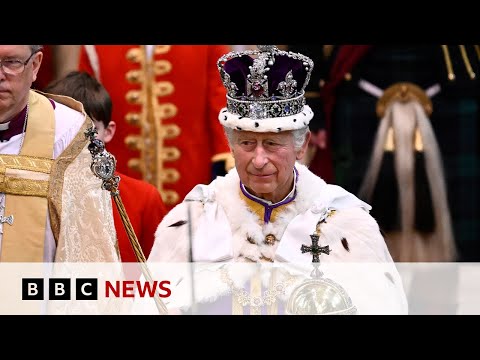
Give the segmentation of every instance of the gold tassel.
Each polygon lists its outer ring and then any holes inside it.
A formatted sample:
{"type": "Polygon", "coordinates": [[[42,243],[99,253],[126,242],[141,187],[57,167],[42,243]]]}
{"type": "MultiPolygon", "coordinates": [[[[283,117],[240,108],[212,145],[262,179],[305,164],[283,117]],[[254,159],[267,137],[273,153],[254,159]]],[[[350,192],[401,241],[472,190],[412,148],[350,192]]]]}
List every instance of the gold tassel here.
{"type": "Polygon", "coordinates": [[[423,148],[423,143],[421,135],[418,128],[416,128],[414,138],[414,145],[415,151],[422,152],[424,147],[423,148]]]}
{"type": "Polygon", "coordinates": [[[394,143],[393,128],[390,126],[387,131],[387,134],[385,143],[384,147],[384,151],[390,152],[394,151],[395,147],[394,143]]]}
{"type": "MultiPolygon", "coordinates": [[[[387,135],[384,147],[384,151],[388,152],[392,152],[395,150],[394,137],[393,129],[394,128],[390,127],[387,131],[387,135]]],[[[424,148],[422,138],[418,128],[415,130],[414,139],[414,145],[415,151],[422,152],[424,148]]]]}
{"type": "Polygon", "coordinates": [[[470,78],[471,79],[473,80],[474,79],[476,75],[475,74],[473,71],[471,64],[468,58],[468,56],[464,45],[459,45],[459,46],[464,63],[470,78]]]}
{"type": "Polygon", "coordinates": [[[335,45],[323,45],[323,55],[324,59],[328,59],[331,55],[335,45]]]}
{"type": "Polygon", "coordinates": [[[474,48],[476,52],[478,60],[480,61],[480,46],[478,45],[474,45],[474,48]]]}
{"type": "Polygon", "coordinates": [[[444,57],[447,69],[448,77],[449,80],[452,81],[455,79],[455,74],[454,74],[450,56],[449,53],[448,46],[446,45],[441,45],[444,55],[444,57]]]}

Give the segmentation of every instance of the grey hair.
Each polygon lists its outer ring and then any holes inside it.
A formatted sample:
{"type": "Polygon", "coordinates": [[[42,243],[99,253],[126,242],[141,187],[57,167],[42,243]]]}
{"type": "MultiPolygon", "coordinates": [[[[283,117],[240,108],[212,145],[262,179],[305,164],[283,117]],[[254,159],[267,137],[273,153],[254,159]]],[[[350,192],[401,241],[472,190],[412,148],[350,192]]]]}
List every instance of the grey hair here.
{"type": "MultiPolygon", "coordinates": [[[[310,131],[308,127],[305,127],[291,131],[293,137],[295,150],[298,151],[300,150],[305,142],[307,136],[310,131]]],[[[232,148],[234,136],[234,133],[232,128],[224,126],[224,131],[228,141],[230,148],[231,150],[232,148]]]]}
{"type": "Polygon", "coordinates": [[[304,128],[297,129],[292,131],[294,142],[295,150],[298,151],[301,149],[306,140],[308,133],[310,132],[309,127],[302,127],[304,128]]]}
{"type": "Polygon", "coordinates": [[[230,150],[232,150],[233,140],[233,129],[225,126],[223,127],[225,135],[227,139],[230,150]]]}
{"type": "Polygon", "coordinates": [[[37,52],[43,49],[43,45],[29,45],[32,52],[33,53],[37,52]]]}

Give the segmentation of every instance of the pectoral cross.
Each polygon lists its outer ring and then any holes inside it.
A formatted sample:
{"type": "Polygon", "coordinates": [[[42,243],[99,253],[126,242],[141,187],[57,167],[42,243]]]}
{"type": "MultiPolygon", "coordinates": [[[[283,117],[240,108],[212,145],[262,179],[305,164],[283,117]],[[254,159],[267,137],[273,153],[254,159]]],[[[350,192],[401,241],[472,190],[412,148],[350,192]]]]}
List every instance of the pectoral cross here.
{"type": "Polygon", "coordinates": [[[6,223],[12,226],[13,224],[14,219],[13,215],[8,215],[10,216],[4,217],[2,214],[0,217],[0,223],[6,223]]]}
{"type": "Polygon", "coordinates": [[[302,244],[301,248],[301,252],[304,253],[309,252],[313,255],[313,259],[312,262],[316,263],[320,262],[320,260],[319,256],[323,253],[327,254],[328,256],[331,251],[329,248],[329,245],[323,246],[323,247],[318,245],[319,238],[319,234],[312,234],[310,236],[312,240],[312,245],[308,246],[304,244],[302,244]]]}

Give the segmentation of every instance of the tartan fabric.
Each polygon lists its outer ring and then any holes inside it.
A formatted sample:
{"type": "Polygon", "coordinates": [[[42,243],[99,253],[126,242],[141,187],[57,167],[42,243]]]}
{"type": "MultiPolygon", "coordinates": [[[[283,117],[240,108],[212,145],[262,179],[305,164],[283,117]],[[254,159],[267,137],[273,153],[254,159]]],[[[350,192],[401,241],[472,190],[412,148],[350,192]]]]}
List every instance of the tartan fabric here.
{"type": "MultiPolygon", "coordinates": [[[[450,54],[456,79],[452,81],[447,80],[447,70],[441,45],[430,45],[426,46],[375,46],[369,52],[351,71],[352,79],[343,81],[336,89],[336,101],[332,115],[332,127],[331,136],[335,174],[335,183],[354,193],[357,193],[366,170],[379,120],[375,112],[377,98],[360,89],[357,84],[359,79],[364,79],[383,89],[399,81],[410,81],[425,89],[437,83],[441,85],[441,92],[432,98],[433,112],[430,118],[439,144],[443,160],[446,179],[449,203],[457,249],[459,254],[458,261],[480,261],[480,248],[479,195],[478,184],[480,184],[479,137],[479,115],[480,95],[478,79],[469,79],[458,45],[449,45],[450,54]]],[[[389,230],[396,226],[397,192],[391,156],[386,156],[384,160],[375,194],[372,203],[372,214],[384,229],[389,230]]],[[[425,173],[422,166],[423,154],[417,154],[417,182],[420,186],[417,195],[417,226],[428,229],[431,224],[431,209],[428,208],[429,196],[425,173]]],[[[479,58],[473,46],[466,46],[468,57],[474,72],[480,76],[479,58]]]]}

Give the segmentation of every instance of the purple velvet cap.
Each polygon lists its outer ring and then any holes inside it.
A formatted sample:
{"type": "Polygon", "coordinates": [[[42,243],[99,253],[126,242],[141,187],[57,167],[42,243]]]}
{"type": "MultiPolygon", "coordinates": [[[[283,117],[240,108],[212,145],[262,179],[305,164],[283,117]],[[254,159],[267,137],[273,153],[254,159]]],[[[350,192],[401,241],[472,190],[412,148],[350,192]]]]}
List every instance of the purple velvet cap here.
{"type": "MultiPolygon", "coordinates": [[[[266,97],[271,99],[272,97],[279,98],[283,96],[279,87],[281,83],[286,81],[287,75],[290,71],[297,85],[289,97],[297,96],[305,87],[307,78],[311,72],[307,71],[308,67],[304,66],[302,60],[282,55],[274,55],[273,65],[265,65],[270,69],[262,74],[267,77],[268,94],[263,93],[266,97]]],[[[248,75],[250,75],[250,67],[253,66],[254,59],[248,55],[243,56],[231,59],[225,63],[223,69],[229,76],[231,82],[235,83],[237,88],[234,97],[250,97],[249,94],[256,98],[255,94],[248,91],[248,75]]]]}

